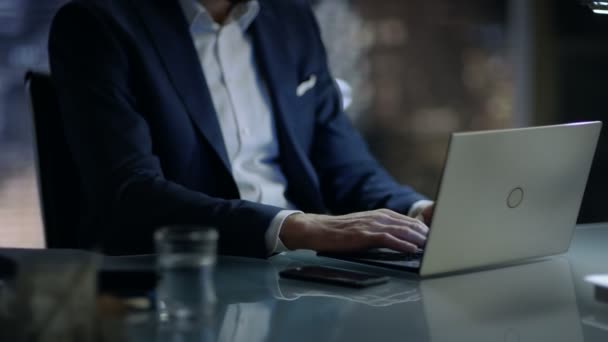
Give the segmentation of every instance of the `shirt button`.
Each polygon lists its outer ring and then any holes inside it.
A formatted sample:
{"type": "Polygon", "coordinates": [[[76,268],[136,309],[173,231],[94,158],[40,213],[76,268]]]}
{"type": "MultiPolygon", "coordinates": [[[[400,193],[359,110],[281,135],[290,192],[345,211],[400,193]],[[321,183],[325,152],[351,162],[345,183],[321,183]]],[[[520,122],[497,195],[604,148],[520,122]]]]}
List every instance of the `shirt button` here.
{"type": "Polygon", "coordinates": [[[250,132],[251,131],[247,128],[242,128],[241,131],[241,135],[245,136],[249,136],[250,132]]]}

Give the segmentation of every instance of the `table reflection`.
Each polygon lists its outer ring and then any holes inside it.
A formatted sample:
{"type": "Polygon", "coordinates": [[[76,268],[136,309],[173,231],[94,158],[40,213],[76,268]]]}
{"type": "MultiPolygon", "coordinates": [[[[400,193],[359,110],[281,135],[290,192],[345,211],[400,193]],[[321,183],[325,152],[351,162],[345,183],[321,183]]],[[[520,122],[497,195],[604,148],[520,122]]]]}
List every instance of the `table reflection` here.
{"type": "Polygon", "coordinates": [[[556,257],[544,261],[536,262],[484,272],[426,280],[421,282],[421,291],[426,319],[432,341],[566,341],[570,342],[583,341],[583,337],[575,292],[568,260],[563,257],[556,257]]]}
{"type": "Polygon", "coordinates": [[[357,341],[392,340],[401,336],[403,340],[426,341],[584,341],[569,263],[565,258],[558,257],[499,269],[432,279],[417,280],[395,277],[388,284],[361,290],[278,278],[278,273],[283,269],[306,265],[306,261],[294,261],[288,258],[276,259],[270,262],[226,257],[220,263],[216,279],[219,301],[212,323],[191,326],[188,331],[176,326],[174,331],[159,330],[156,324],[156,339],[148,335],[155,329],[140,329],[139,333],[129,335],[135,340],[250,342],[275,341],[357,341]]]}
{"type": "MultiPolygon", "coordinates": [[[[583,332],[569,262],[565,257],[557,257],[493,270],[422,280],[406,276],[402,273],[342,262],[327,261],[327,265],[362,271],[369,271],[389,274],[393,277],[388,284],[362,289],[350,289],[338,286],[278,278],[279,272],[289,268],[326,263],[324,259],[311,256],[300,258],[288,255],[274,258],[269,261],[227,257],[220,258],[215,276],[216,289],[219,300],[211,314],[198,321],[183,321],[161,322],[154,311],[131,313],[127,315],[100,315],[100,310],[80,310],[79,320],[70,319],[70,323],[95,319],[90,334],[97,336],[96,341],[230,342],[303,341],[366,341],[399,340],[424,341],[583,341],[583,332]]],[[[582,323],[603,332],[603,316],[586,311],[582,323]]],[[[121,260],[134,267],[154,267],[154,257],[121,260]]],[[[14,298],[17,293],[8,297],[6,288],[0,288],[0,309],[6,307],[7,299],[14,298]]],[[[45,274],[58,275],[58,269],[38,268],[45,274]]],[[[0,314],[0,324],[10,328],[10,321],[0,314]]],[[[65,317],[71,311],[71,305],[62,305],[65,317]]],[[[25,324],[24,316],[15,315],[13,310],[10,315],[19,318],[19,324],[25,324]]],[[[79,302],[92,304],[93,300],[91,296],[78,296],[89,300],[79,302]]],[[[45,293],[52,289],[46,280],[43,287],[45,293]]],[[[11,330],[2,329],[0,336],[6,337],[11,330]]],[[[56,254],[53,260],[65,262],[56,254]]],[[[27,272],[30,276],[41,272],[27,272]]]]}

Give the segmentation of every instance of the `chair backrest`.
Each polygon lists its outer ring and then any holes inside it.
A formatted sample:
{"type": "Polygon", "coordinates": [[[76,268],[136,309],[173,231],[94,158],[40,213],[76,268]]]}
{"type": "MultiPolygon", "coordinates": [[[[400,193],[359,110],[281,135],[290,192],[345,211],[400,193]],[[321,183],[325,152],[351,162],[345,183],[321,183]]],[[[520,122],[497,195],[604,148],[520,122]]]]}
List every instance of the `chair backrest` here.
{"type": "Polygon", "coordinates": [[[37,165],[38,187],[46,244],[46,248],[78,248],[77,235],[83,197],[80,186],[80,180],[64,134],[64,128],[57,98],[51,77],[47,74],[29,71],[25,77],[26,90],[30,100],[34,129],[34,145],[37,165]]]}

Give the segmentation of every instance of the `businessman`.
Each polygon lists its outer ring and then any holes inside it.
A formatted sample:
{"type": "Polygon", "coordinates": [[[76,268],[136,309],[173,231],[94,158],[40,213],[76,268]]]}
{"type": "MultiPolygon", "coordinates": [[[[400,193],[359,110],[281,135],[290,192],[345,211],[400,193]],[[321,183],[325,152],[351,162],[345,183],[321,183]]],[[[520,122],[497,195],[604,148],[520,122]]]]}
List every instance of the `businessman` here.
{"type": "Polygon", "coordinates": [[[342,111],[341,98],[328,69],[325,50],[311,9],[306,0],[74,0],[58,11],[51,29],[49,48],[52,76],[57,90],[69,147],[78,167],[86,199],[78,240],[81,248],[100,248],[108,254],[148,253],[153,250],[152,237],[154,228],[175,224],[193,224],[216,227],[220,233],[220,253],[263,257],[288,249],[311,249],[321,251],[346,251],[385,247],[410,253],[425,244],[432,203],[409,187],[398,185],[377,163],[342,111]]]}

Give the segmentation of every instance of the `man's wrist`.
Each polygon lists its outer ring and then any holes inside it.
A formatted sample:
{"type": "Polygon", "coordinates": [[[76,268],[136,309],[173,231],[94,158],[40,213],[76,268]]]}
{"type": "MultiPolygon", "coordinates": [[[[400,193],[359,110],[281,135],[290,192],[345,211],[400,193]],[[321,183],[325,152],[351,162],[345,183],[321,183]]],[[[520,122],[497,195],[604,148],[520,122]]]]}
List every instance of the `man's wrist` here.
{"type": "Polygon", "coordinates": [[[289,250],[282,242],[279,236],[283,227],[284,223],[290,216],[303,213],[301,211],[287,210],[282,210],[273,218],[267,231],[265,237],[267,249],[270,255],[274,253],[278,253],[283,252],[289,250]]]}
{"type": "Polygon", "coordinates": [[[308,229],[307,219],[311,215],[302,213],[297,213],[288,217],[284,222],[279,235],[279,238],[289,250],[305,249],[309,249],[311,245],[307,242],[310,241],[308,229]]]}
{"type": "Polygon", "coordinates": [[[408,212],[408,216],[414,218],[416,218],[421,215],[421,214],[427,207],[431,206],[435,203],[434,202],[429,200],[420,200],[416,202],[410,207],[410,208],[408,212]]]}

